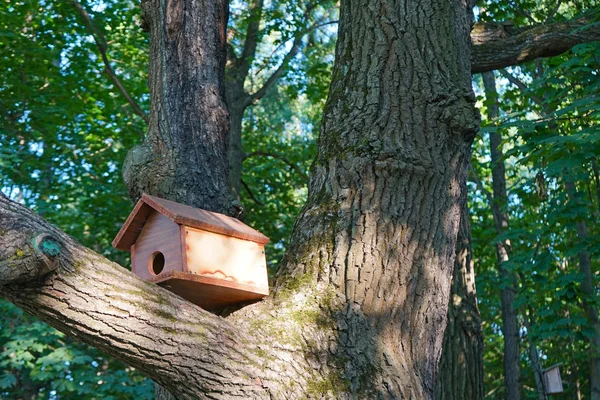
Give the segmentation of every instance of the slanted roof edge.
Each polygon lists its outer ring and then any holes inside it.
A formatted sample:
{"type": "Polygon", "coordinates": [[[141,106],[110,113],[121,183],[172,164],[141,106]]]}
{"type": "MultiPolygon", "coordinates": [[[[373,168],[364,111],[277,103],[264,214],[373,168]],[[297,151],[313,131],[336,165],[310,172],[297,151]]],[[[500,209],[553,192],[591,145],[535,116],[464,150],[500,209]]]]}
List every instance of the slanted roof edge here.
{"type": "MultiPolygon", "coordinates": [[[[164,205],[155,200],[153,197],[144,193],[137,203],[115,238],[112,243],[114,247],[121,250],[130,251],[130,247],[134,244],[141,230],[127,241],[125,241],[125,236],[129,230],[132,223],[145,205],[167,217],[177,224],[205,230],[211,232],[225,235],[255,242],[263,245],[269,242],[269,238],[257,231],[246,225],[251,232],[240,232],[234,229],[209,223],[177,214],[164,205]]],[[[242,222],[232,217],[217,213],[201,210],[203,211],[219,215],[225,218],[234,220],[242,224],[242,222]]]]}
{"type": "MultiPolygon", "coordinates": [[[[120,250],[129,251],[131,246],[133,243],[126,245],[122,243],[124,235],[126,234],[131,224],[139,212],[141,208],[145,205],[149,207],[145,202],[142,196],[138,201],[119,231],[115,237],[112,242],[112,246],[120,250]]],[[[138,234],[135,239],[137,239],[138,234]]]]}

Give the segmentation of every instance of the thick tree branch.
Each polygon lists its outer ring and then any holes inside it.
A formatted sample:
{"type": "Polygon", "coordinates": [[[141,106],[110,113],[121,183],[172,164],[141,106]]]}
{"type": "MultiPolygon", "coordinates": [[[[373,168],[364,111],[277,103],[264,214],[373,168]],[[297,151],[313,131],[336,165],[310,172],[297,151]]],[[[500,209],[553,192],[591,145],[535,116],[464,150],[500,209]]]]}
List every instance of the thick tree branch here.
{"type": "Polygon", "coordinates": [[[258,341],[251,340],[248,332],[241,331],[229,321],[206,312],[156,285],[145,283],[130,272],[78,244],[74,240],[22,206],[0,194],[0,224],[2,231],[0,242],[0,294],[37,317],[62,331],[66,332],[139,369],[180,398],[197,398],[197,393],[228,392],[227,386],[235,383],[235,392],[254,392],[266,390],[254,380],[259,374],[263,360],[251,350],[258,341]],[[181,373],[188,368],[194,372],[181,373]]]}
{"type": "Polygon", "coordinates": [[[298,357],[310,341],[319,340],[321,328],[304,324],[301,331],[300,322],[290,321],[290,315],[301,313],[316,313],[319,309],[318,294],[300,302],[298,296],[286,302],[270,299],[246,308],[226,318],[216,316],[184,300],[159,286],[142,281],[129,271],[80,245],[75,240],[24,207],[0,194],[0,295],[59,330],[71,335],[140,370],[180,399],[197,399],[200,392],[208,399],[219,398],[306,398],[310,380],[318,379],[318,374],[303,357],[298,357]],[[291,380],[302,383],[300,387],[289,388],[291,380]]]}
{"type": "Polygon", "coordinates": [[[577,44],[600,40],[600,24],[586,17],[570,20],[570,21],[540,25],[524,28],[515,28],[509,25],[494,23],[477,23],[471,33],[472,45],[472,73],[477,73],[495,70],[533,60],[540,57],[550,57],[559,55],[567,51],[577,44]]]}
{"type": "Polygon", "coordinates": [[[148,125],[149,121],[149,117],[139,106],[126,89],[116,74],[110,63],[107,53],[107,42],[101,31],[95,24],[88,13],[78,1],[72,0],[73,5],[84,21],[86,26],[91,33],[98,48],[101,54],[101,57],[105,66],[105,71],[106,73],[122,95],[130,105],[136,114],[142,118],[148,125]]]}

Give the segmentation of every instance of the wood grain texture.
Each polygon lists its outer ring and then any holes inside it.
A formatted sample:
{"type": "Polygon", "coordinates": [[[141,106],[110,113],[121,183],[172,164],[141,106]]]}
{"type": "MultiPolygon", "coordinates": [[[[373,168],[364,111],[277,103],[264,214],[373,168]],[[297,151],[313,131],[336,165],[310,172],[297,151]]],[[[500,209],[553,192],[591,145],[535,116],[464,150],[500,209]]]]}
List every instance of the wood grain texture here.
{"type": "Polygon", "coordinates": [[[180,229],[178,225],[165,216],[155,211],[153,211],[148,218],[145,225],[134,246],[133,245],[134,263],[132,269],[135,274],[141,278],[147,280],[155,276],[148,266],[154,252],[161,252],[165,258],[165,264],[161,275],[171,271],[183,271],[183,266],[180,239],[180,229]]]}
{"type": "Polygon", "coordinates": [[[264,246],[254,242],[225,236],[188,227],[186,227],[186,252],[185,256],[189,272],[202,276],[215,278],[216,281],[224,280],[243,284],[268,292],[268,281],[264,246]]]}
{"type": "Polygon", "coordinates": [[[134,245],[145,224],[148,217],[152,210],[152,208],[142,201],[138,201],[125,222],[112,242],[112,246],[120,250],[130,251],[132,245],[134,245]]]}
{"type": "Polygon", "coordinates": [[[237,238],[256,242],[263,245],[269,242],[269,238],[235,218],[222,214],[208,211],[152,196],[143,194],[128,218],[113,241],[113,246],[118,249],[127,250],[135,243],[144,226],[145,221],[153,210],[162,214],[178,224],[237,238]]]}
{"type": "Polygon", "coordinates": [[[156,283],[170,291],[195,304],[206,310],[211,311],[219,310],[231,305],[257,301],[268,295],[268,288],[264,289],[251,285],[247,285],[231,281],[175,271],[171,271],[152,278],[148,281],[156,283]]]}

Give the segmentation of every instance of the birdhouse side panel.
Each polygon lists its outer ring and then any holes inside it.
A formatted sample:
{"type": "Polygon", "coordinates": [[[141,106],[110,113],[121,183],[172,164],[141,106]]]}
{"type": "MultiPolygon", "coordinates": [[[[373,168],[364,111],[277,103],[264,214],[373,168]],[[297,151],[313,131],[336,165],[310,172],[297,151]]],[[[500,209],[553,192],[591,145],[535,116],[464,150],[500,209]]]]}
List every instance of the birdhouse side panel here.
{"type": "Polygon", "coordinates": [[[144,227],[132,249],[133,271],[136,275],[143,279],[148,279],[159,276],[171,271],[183,271],[181,239],[181,234],[179,225],[170,220],[169,218],[157,212],[153,211],[148,218],[144,227]]]}
{"type": "Polygon", "coordinates": [[[234,282],[256,287],[268,292],[268,279],[264,246],[255,242],[191,228],[185,226],[186,255],[188,272],[199,275],[234,282]]]}
{"type": "Polygon", "coordinates": [[[558,366],[554,366],[544,371],[543,375],[545,382],[545,388],[548,394],[554,394],[563,392],[562,378],[561,377],[560,370],[558,366]]]}

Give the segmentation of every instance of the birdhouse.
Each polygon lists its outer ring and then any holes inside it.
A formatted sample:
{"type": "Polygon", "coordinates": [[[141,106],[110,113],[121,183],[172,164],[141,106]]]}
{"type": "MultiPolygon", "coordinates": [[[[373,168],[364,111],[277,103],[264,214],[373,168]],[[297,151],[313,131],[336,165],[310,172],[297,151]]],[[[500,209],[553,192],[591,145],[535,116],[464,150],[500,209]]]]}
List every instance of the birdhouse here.
{"type": "Polygon", "coordinates": [[[545,388],[547,394],[554,394],[563,392],[563,388],[561,376],[559,366],[562,364],[557,364],[543,370],[543,376],[545,388]]]}
{"type": "Polygon", "coordinates": [[[112,243],[115,248],[131,252],[132,271],[142,279],[158,284],[207,310],[216,310],[229,305],[258,300],[269,294],[264,245],[269,241],[267,237],[236,219],[225,215],[196,208],[144,194],[138,202],[112,243]]]}

